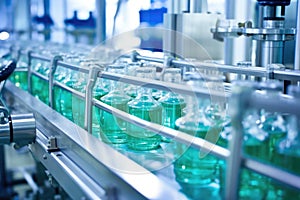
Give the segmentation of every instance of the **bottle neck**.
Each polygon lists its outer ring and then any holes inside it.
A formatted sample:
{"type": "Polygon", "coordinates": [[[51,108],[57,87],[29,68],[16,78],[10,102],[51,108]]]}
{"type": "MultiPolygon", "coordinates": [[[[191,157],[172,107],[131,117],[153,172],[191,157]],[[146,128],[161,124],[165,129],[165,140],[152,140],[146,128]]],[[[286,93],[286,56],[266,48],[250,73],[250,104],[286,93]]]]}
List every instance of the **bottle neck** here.
{"type": "Polygon", "coordinates": [[[113,92],[118,92],[123,93],[124,91],[124,84],[120,82],[116,81],[112,81],[114,80],[110,81],[110,93],[113,92]]]}

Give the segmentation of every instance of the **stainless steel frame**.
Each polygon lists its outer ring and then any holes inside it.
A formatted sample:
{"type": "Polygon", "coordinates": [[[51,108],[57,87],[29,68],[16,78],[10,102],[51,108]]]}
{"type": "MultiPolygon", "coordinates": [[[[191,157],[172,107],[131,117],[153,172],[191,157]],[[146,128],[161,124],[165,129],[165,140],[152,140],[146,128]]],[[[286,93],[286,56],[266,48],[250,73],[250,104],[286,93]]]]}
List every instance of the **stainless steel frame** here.
{"type": "MultiPolygon", "coordinates": [[[[17,88],[10,82],[5,87],[5,95],[10,99],[15,99],[8,105],[12,106],[20,104],[24,106],[26,110],[34,111],[36,118],[38,131],[36,143],[31,146],[32,153],[45,165],[62,186],[72,197],[101,198],[110,198],[113,194],[122,199],[136,198],[165,199],[184,198],[176,187],[172,188],[172,184],[160,179],[159,172],[155,175],[146,169],[111,147],[95,138],[85,130],[80,128],[26,92],[17,88]],[[56,138],[56,147],[51,149],[46,145],[52,137],[56,138]],[[127,174],[132,169],[141,173],[127,174]],[[153,183],[150,188],[149,182],[153,183]]],[[[300,189],[300,177],[294,175],[276,168],[245,157],[240,153],[241,134],[232,134],[238,137],[233,139],[232,145],[229,150],[225,149],[200,138],[195,138],[191,135],[155,124],[130,115],[105,104],[97,100],[91,98],[91,92],[93,88],[93,82],[96,77],[117,80],[127,83],[163,90],[169,90],[187,95],[195,95],[202,98],[210,98],[211,95],[228,98],[230,94],[217,92],[211,93],[202,89],[192,91],[181,85],[156,81],[150,82],[146,79],[120,75],[104,72],[100,74],[97,68],[92,68],[86,94],[79,93],[55,81],[51,84],[61,87],[86,100],[85,125],[91,124],[91,105],[94,105],[127,121],[183,143],[190,144],[195,148],[209,150],[211,154],[227,160],[227,176],[229,177],[226,189],[226,199],[236,199],[239,177],[237,172],[242,166],[292,186],[300,189]]],[[[290,99],[277,100],[253,95],[248,96],[244,94],[231,97],[236,100],[237,109],[233,116],[234,133],[241,133],[240,115],[243,110],[247,108],[245,101],[251,106],[262,107],[268,110],[290,112],[300,114],[298,103],[290,99]]],[[[197,62],[191,64],[185,61],[174,59],[170,61],[171,66],[182,67],[214,68],[226,72],[264,76],[269,72],[261,68],[238,68],[234,66],[197,62]]],[[[296,71],[285,71],[275,70],[271,72],[274,77],[278,76],[282,79],[288,79],[300,80],[300,73],[296,71]]],[[[133,60],[145,60],[162,63],[164,59],[147,57],[134,53],[133,60]]],[[[69,65],[58,59],[55,64],[65,67],[79,70],[78,66],[69,65]]],[[[39,55],[29,53],[29,62],[32,57],[39,59],[39,55]]],[[[49,62],[54,59],[41,57],[40,58],[49,62]]],[[[89,73],[89,69],[80,69],[84,73],[89,73]]],[[[54,77],[49,75],[46,79],[50,81],[54,77]]],[[[54,89],[49,87],[49,93],[54,89]]],[[[29,75],[33,73],[29,68],[29,75]]],[[[91,129],[86,127],[89,132],[91,129]]]]}

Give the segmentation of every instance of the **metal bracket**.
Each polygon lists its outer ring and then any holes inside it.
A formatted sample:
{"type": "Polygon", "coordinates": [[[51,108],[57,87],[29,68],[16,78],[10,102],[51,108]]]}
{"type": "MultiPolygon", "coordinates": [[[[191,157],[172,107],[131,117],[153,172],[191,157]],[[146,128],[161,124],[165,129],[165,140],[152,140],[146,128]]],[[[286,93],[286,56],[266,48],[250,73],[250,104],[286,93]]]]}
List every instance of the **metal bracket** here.
{"type": "Polygon", "coordinates": [[[230,20],[226,19],[227,20],[218,20],[217,23],[216,27],[211,29],[211,31],[213,34],[214,38],[220,41],[221,41],[226,37],[233,37],[233,38],[242,36],[242,35],[251,37],[255,40],[276,41],[284,41],[293,40],[296,33],[296,29],[292,28],[281,28],[277,29],[273,28],[253,28],[252,26],[252,22],[248,21],[244,22],[245,23],[238,22],[234,20],[230,20]]]}
{"type": "Polygon", "coordinates": [[[272,63],[267,66],[266,76],[268,79],[272,79],[276,78],[274,76],[274,70],[285,70],[285,66],[283,64],[277,63],[272,63]]]}
{"type": "Polygon", "coordinates": [[[54,152],[59,150],[57,143],[57,138],[52,136],[50,136],[47,143],[47,151],[50,152],[54,152]]]}
{"type": "Polygon", "coordinates": [[[132,61],[133,62],[137,62],[138,61],[137,56],[140,54],[136,51],[133,51],[130,56],[130,57],[132,61]]]}
{"type": "Polygon", "coordinates": [[[85,117],[84,126],[87,131],[91,134],[92,132],[92,111],[93,91],[97,78],[99,74],[103,69],[103,68],[101,65],[97,64],[92,64],[90,67],[89,75],[89,79],[87,85],[85,97],[85,117]]]}
{"type": "Polygon", "coordinates": [[[58,61],[62,61],[64,59],[61,56],[57,55],[53,57],[50,63],[50,71],[48,75],[49,81],[49,89],[48,87],[49,91],[48,90],[49,94],[49,105],[52,109],[54,105],[53,106],[54,98],[53,90],[54,80],[54,75],[57,68],[57,63],[58,61]]]}
{"type": "Polygon", "coordinates": [[[33,92],[32,91],[32,85],[31,78],[32,74],[31,70],[32,58],[32,53],[33,53],[30,49],[27,53],[28,60],[27,67],[28,67],[27,72],[28,75],[27,80],[28,85],[27,88],[29,93],[33,92]]]}

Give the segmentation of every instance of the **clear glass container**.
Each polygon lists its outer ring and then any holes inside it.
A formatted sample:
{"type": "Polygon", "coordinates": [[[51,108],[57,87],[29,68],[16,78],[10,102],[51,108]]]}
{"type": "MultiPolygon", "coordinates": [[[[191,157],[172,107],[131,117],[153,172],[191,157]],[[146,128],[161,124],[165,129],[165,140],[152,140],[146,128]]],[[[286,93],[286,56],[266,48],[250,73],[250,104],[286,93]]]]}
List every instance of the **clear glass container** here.
{"type": "MultiPolygon", "coordinates": [[[[93,135],[98,138],[100,138],[100,108],[93,106],[93,112],[92,110],[93,115],[92,124],[92,135],[93,135]]],[[[100,100],[104,95],[108,94],[109,90],[108,89],[104,87],[102,80],[103,79],[98,78],[95,85],[93,93],[93,98],[94,98],[100,101],[100,100]]]]}
{"type": "MultiPolygon", "coordinates": [[[[183,97],[182,96],[171,91],[169,92],[168,92],[158,100],[161,104],[163,108],[163,114],[162,118],[164,126],[169,127],[175,129],[175,121],[183,115],[183,109],[185,108],[186,104],[183,97]]],[[[169,68],[165,70],[164,75],[164,81],[166,82],[179,83],[181,82],[181,70],[178,68],[169,68]]],[[[166,142],[170,142],[170,138],[162,137],[162,141],[166,142]]]]}
{"type": "MultiPolygon", "coordinates": [[[[122,144],[127,142],[127,136],[126,132],[127,122],[115,116],[114,115],[100,109],[100,115],[99,113],[100,121],[100,132],[101,138],[104,142],[114,144],[122,144]]],[[[132,98],[124,93],[124,83],[111,80],[109,86],[110,84],[110,89],[109,93],[100,98],[101,101],[113,107],[128,113],[128,103],[132,98]]],[[[125,72],[126,64],[114,64],[107,67],[108,72],[120,74],[124,74],[125,72]]]]}
{"type": "MultiPolygon", "coordinates": [[[[132,76],[136,76],[136,69],[140,67],[141,65],[141,63],[137,62],[131,62],[133,63],[128,63],[126,69],[126,75],[132,76]]],[[[132,84],[126,84],[124,89],[126,94],[131,97],[134,98],[137,96],[137,86],[132,84]]]]}
{"type": "MultiPolygon", "coordinates": [[[[152,90],[148,88],[141,86],[138,90],[137,97],[128,103],[128,108],[130,114],[145,120],[153,123],[162,124],[162,108],[161,104],[152,97],[152,90]]],[[[134,150],[140,151],[144,151],[156,149],[160,147],[161,137],[159,134],[135,125],[128,122],[127,130],[128,138],[128,148],[134,150]]],[[[136,70],[137,77],[151,79],[153,79],[155,71],[149,67],[141,67],[136,70]]]]}
{"type": "MultiPolygon", "coordinates": [[[[31,78],[31,91],[32,95],[39,99],[43,102],[47,104],[49,103],[49,85],[48,81],[44,80],[33,74],[30,78],[31,78]]],[[[32,64],[31,66],[33,71],[38,73],[46,77],[48,77],[49,71],[50,62],[39,60],[41,59],[32,59],[32,64]]],[[[49,57],[53,56],[51,52],[47,50],[43,49],[40,52],[42,56],[49,57]]]]}
{"type": "Polygon", "coordinates": [[[19,59],[17,63],[17,65],[15,71],[10,75],[9,80],[10,80],[18,87],[26,91],[27,91],[28,87],[28,57],[26,54],[22,54],[19,59]]]}
{"type": "MultiPolygon", "coordinates": [[[[206,151],[194,149],[188,145],[176,142],[175,150],[177,159],[174,162],[174,171],[176,180],[180,185],[183,192],[191,199],[197,199],[201,196],[205,199],[220,199],[220,178],[221,174],[220,169],[220,163],[219,159],[211,155],[206,151]]],[[[205,139],[210,141],[210,139],[215,140],[216,135],[218,139],[220,129],[216,128],[215,127],[211,120],[208,119],[205,114],[205,110],[209,104],[209,100],[197,98],[196,96],[188,96],[186,102],[186,114],[182,117],[176,120],[175,124],[177,129],[188,134],[205,139]]],[[[195,88],[207,88],[205,81],[198,73],[191,73],[185,78],[188,79],[187,86],[191,87],[191,91],[195,88]]]]}

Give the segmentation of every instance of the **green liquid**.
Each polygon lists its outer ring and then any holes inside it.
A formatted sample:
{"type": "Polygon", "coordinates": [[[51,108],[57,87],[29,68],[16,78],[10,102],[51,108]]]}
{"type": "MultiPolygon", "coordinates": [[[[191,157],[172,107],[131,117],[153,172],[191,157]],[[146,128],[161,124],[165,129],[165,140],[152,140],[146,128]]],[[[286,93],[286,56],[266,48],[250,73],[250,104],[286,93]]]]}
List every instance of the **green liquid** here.
{"type": "MultiPolygon", "coordinates": [[[[183,99],[178,98],[176,95],[171,95],[173,96],[168,96],[162,97],[159,101],[161,104],[163,108],[162,121],[163,119],[163,125],[167,127],[175,129],[175,122],[178,118],[182,117],[183,113],[183,109],[186,105],[183,99]]],[[[171,142],[171,139],[170,139],[166,137],[162,137],[162,141],[165,142],[171,142]]]]}
{"type": "MultiPolygon", "coordinates": [[[[282,169],[286,170],[299,176],[300,176],[300,157],[290,154],[292,155],[284,154],[282,153],[277,151],[275,148],[272,158],[274,164],[282,169]]],[[[274,181],[270,181],[270,187],[272,187],[273,191],[272,195],[277,199],[288,199],[286,200],[293,199],[300,199],[300,191],[292,188],[291,187],[287,187],[274,181]]]]}
{"type": "MultiPolygon", "coordinates": [[[[92,107],[93,112],[92,110],[93,115],[92,120],[92,135],[98,138],[100,138],[100,109],[95,106],[92,107]]],[[[102,88],[96,88],[96,89],[93,94],[93,97],[98,100],[102,99],[100,98],[102,97],[108,93],[106,89],[102,88]]]]}
{"type": "Polygon", "coordinates": [[[163,107],[163,125],[171,128],[175,129],[175,122],[178,118],[182,117],[183,113],[183,109],[186,105],[182,99],[179,99],[175,97],[170,97],[172,98],[162,99],[159,101],[163,107]]]}
{"type": "Polygon", "coordinates": [[[73,117],[74,123],[78,125],[83,128],[84,128],[84,124],[85,110],[85,101],[82,99],[76,96],[73,96],[72,100],[73,106],[72,104],[73,117]]]}
{"type": "Polygon", "coordinates": [[[59,87],[55,85],[53,88],[53,92],[54,104],[53,106],[54,110],[55,110],[60,113],[61,113],[61,92],[63,90],[59,87]]]}
{"type": "Polygon", "coordinates": [[[252,171],[244,169],[241,173],[241,183],[239,193],[239,198],[242,199],[266,199],[266,198],[268,194],[268,189],[269,179],[252,171]]]}
{"type": "MultiPolygon", "coordinates": [[[[117,144],[121,144],[127,142],[127,135],[125,131],[126,130],[127,122],[121,119],[114,116],[114,115],[102,110],[100,110],[100,132],[102,140],[107,143],[117,144]]],[[[130,99],[122,96],[112,96],[108,95],[101,98],[101,101],[113,107],[128,113],[128,106],[127,104],[130,99]]]]}
{"type": "MultiPolygon", "coordinates": [[[[220,161],[216,157],[212,156],[205,152],[202,152],[186,145],[177,142],[176,149],[176,154],[178,158],[174,163],[174,171],[176,180],[180,185],[183,192],[190,198],[195,199],[199,199],[200,196],[204,199],[214,199],[219,198],[220,186],[217,182],[220,182],[221,176],[220,161]]],[[[179,127],[178,129],[183,132],[188,133],[197,137],[204,138],[208,131],[208,127],[199,126],[197,130],[191,130],[188,125],[189,123],[183,125],[187,127],[179,127]]],[[[195,125],[194,122],[189,125],[195,125]]]]}
{"type": "MultiPolygon", "coordinates": [[[[57,87],[57,92],[54,93],[56,93],[58,97],[60,97],[58,101],[57,102],[57,107],[60,107],[60,113],[64,116],[70,120],[74,122],[73,113],[73,94],[68,91],[58,87],[59,86],[55,86],[56,89],[57,87]]],[[[66,80],[64,84],[69,87],[73,88],[73,85],[77,82],[74,80],[66,80]]]]}
{"type": "MultiPolygon", "coordinates": [[[[81,127],[84,128],[85,110],[85,100],[78,97],[74,95],[72,99],[72,105],[73,117],[74,123],[75,123],[81,127]]],[[[84,88],[85,83],[77,82],[75,79],[70,86],[72,88],[79,92],[84,93],[85,93],[84,88]]]]}
{"type": "Polygon", "coordinates": [[[58,103],[60,106],[60,113],[65,117],[72,121],[73,121],[72,106],[72,94],[69,92],[63,89],[59,89],[60,91],[60,96],[59,103],[58,103]]]}
{"type": "MultiPolygon", "coordinates": [[[[246,170],[242,170],[241,178],[241,182],[239,194],[241,199],[263,199],[267,196],[268,192],[268,187],[269,179],[252,171],[246,170]]],[[[253,137],[248,137],[244,143],[244,152],[248,155],[257,159],[264,161],[268,160],[270,156],[269,152],[269,147],[268,140],[261,141],[253,137]]]]}
{"type": "Polygon", "coordinates": [[[268,140],[262,141],[259,140],[255,138],[251,137],[250,137],[245,141],[244,142],[244,152],[248,155],[265,161],[269,159],[269,147],[268,140]]]}
{"type": "Polygon", "coordinates": [[[18,87],[22,89],[23,90],[27,91],[28,87],[27,79],[28,75],[27,71],[15,71],[10,77],[9,79],[18,87]]]}
{"type": "Polygon", "coordinates": [[[31,86],[32,91],[32,95],[39,99],[43,102],[47,104],[49,103],[49,92],[48,94],[49,88],[49,83],[46,81],[34,75],[33,74],[31,78],[32,84],[32,88],[31,86]]]}
{"type": "MultiPolygon", "coordinates": [[[[128,123],[127,127],[128,141],[128,148],[141,151],[148,150],[156,149],[159,147],[161,140],[161,136],[158,134],[145,129],[146,128],[139,127],[132,124],[128,123]]],[[[129,105],[129,113],[140,118],[154,123],[161,124],[162,122],[162,109],[161,105],[155,102],[144,102],[143,100],[139,101],[138,101],[132,100],[134,101],[129,102],[128,107],[129,105]]]]}

